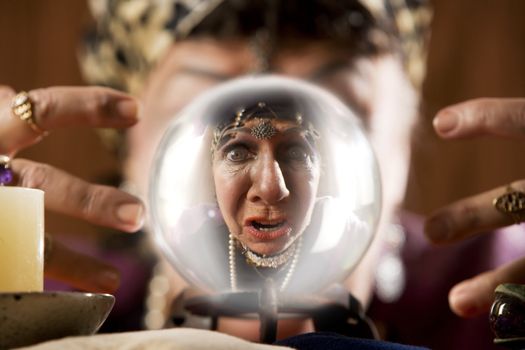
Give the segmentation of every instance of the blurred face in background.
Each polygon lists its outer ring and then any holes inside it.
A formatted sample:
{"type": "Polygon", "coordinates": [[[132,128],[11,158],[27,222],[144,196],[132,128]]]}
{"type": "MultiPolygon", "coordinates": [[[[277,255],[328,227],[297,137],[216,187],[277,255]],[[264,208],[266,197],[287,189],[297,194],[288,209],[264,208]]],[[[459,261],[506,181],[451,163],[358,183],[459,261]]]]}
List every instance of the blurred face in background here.
{"type": "MultiPolygon", "coordinates": [[[[277,49],[271,58],[272,73],[303,79],[318,84],[338,96],[362,117],[370,139],[378,157],[383,181],[383,223],[389,222],[404,195],[409,159],[410,134],[415,117],[415,96],[397,58],[387,55],[374,58],[356,58],[344,47],[327,42],[303,40],[291,43],[277,49]]],[[[219,41],[203,38],[183,41],[175,44],[152,72],[142,93],[142,121],[129,132],[129,151],[124,171],[129,181],[136,185],[139,193],[143,196],[147,194],[148,174],[156,147],[167,126],[177,112],[200,93],[227,80],[254,72],[254,62],[260,61],[247,39],[219,41]]],[[[378,254],[373,245],[370,252],[352,276],[359,281],[352,292],[365,303],[371,293],[372,277],[370,270],[378,254]]],[[[311,174],[313,184],[317,175],[311,174]]],[[[281,245],[272,249],[281,250],[281,245]]],[[[313,192],[315,185],[307,191],[313,192]]],[[[241,227],[242,222],[235,222],[241,227]]],[[[220,166],[215,164],[217,171],[220,166]]]]}

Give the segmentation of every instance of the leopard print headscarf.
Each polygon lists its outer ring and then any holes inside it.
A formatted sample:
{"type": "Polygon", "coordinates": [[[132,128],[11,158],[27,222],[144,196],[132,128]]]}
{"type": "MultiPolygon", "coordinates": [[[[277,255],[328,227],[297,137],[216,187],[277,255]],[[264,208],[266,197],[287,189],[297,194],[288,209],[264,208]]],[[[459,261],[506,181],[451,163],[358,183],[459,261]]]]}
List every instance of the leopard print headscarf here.
{"type": "MultiPolygon", "coordinates": [[[[95,28],[87,36],[80,54],[80,60],[83,73],[87,81],[99,85],[104,85],[131,92],[135,92],[139,90],[149,70],[166,51],[174,41],[186,38],[201,21],[216,10],[224,0],[89,0],[90,8],[96,22],[95,28]]],[[[418,88],[424,76],[425,46],[425,38],[431,17],[431,11],[424,0],[361,0],[360,2],[372,15],[377,23],[385,30],[391,31],[389,36],[398,38],[406,69],[414,85],[418,88]]]]}
{"type": "MultiPolygon", "coordinates": [[[[229,1],[234,4],[243,0],[88,0],[95,22],[93,30],[87,34],[79,55],[81,68],[86,81],[92,84],[107,86],[137,94],[148,75],[149,71],[175,41],[183,40],[192,34],[202,21],[216,14],[221,4],[229,1]]],[[[396,41],[395,48],[401,55],[407,74],[416,88],[420,88],[425,72],[426,39],[431,18],[431,11],[426,0],[336,0],[350,9],[354,7],[366,9],[373,23],[373,30],[365,40],[373,42],[375,46],[392,48],[389,42],[396,41]]],[[[115,138],[113,130],[101,131],[102,138],[109,147],[119,149],[121,142],[120,138],[115,138]]],[[[350,10],[343,19],[360,23],[370,19],[350,10]]]]}

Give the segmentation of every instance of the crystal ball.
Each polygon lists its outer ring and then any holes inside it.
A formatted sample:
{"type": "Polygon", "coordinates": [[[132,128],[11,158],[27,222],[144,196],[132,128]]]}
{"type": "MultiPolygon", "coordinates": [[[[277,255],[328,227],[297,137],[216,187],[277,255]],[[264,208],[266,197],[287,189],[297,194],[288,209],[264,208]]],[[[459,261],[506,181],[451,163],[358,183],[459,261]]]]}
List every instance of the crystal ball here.
{"type": "Polygon", "coordinates": [[[154,161],[148,196],[151,224],[156,243],[176,270],[194,287],[215,293],[259,290],[265,281],[271,279],[276,288],[283,293],[319,293],[329,286],[344,280],[356,266],[373,240],[380,214],[381,194],[379,171],[372,149],[365,135],[361,119],[352,110],[330,93],[309,83],[279,76],[254,76],[232,80],[207,91],[194,100],[174,118],[159,144],[154,161]]]}

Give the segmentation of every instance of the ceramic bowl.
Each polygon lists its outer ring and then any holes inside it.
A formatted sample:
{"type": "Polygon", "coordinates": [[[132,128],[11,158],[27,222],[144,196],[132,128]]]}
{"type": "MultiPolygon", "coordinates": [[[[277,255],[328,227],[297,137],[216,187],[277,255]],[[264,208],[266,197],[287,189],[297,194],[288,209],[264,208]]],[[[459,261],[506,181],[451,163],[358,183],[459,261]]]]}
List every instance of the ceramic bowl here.
{"type": "Polygon", "coordinates": [[[0,349],[6,349],[34,344],[48,340],[77,335],[87,335],[95,333],[103,323],[113,307],[114,299],[113,295],[72,292],[29,292],[25,293],[0,293],[0,349]]]}

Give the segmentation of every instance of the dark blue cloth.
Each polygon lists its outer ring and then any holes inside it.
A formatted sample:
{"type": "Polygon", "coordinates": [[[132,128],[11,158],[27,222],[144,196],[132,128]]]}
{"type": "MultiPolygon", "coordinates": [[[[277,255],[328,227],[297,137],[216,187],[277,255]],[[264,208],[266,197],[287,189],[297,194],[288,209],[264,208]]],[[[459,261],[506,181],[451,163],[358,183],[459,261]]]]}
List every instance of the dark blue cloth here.
{"type": "Polygon", "coordinates": [[[368,350],[424,350],[425,348],[375,340],[348,337],[333,333],[319,333],[317,332],[298,335],[275,342],[274,345],[288,346],[300,350],[341,350],[345,349],[368,350]]]}

